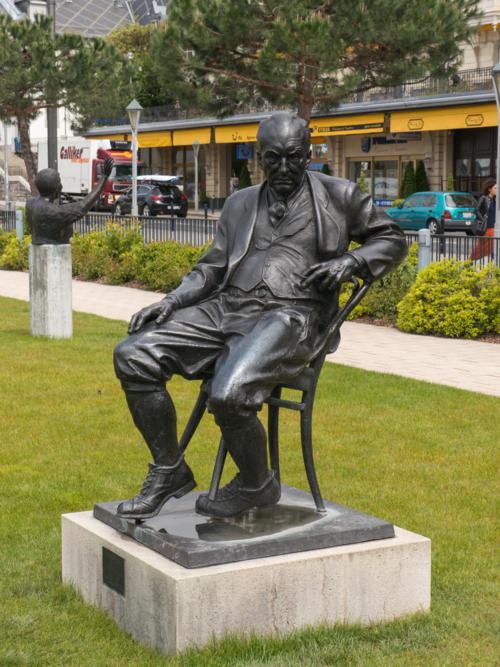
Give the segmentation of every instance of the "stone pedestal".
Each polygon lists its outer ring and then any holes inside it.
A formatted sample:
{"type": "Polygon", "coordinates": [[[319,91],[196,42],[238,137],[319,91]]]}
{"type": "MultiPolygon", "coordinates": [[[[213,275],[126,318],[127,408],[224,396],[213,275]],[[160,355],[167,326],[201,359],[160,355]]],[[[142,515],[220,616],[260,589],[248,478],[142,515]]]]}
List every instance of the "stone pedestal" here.
{"type": "Polygon", "coordinates": [[[72,338],[72,269],[71,248],[70,244],[52,245],[45,245],[31,245],[29,254],[30,274],[30,314],[31,332],[33,336],[45,336],[51,338],[72,338]]]}
{"type": "Polygon", "coordinates": [[[62,516],[62,580],[77,589],[84,599],[104,611],[137,640],[166,654],[174,654],[190,647],[201,647],[209,643],[213,637],[284,634],[309,626],[339,623],[367,624],[390,620],[430,609],[430,540],[395,527],[395,537],[354,544],[191,569],[179,565],[94,518],[90,511],[62,516]]]}

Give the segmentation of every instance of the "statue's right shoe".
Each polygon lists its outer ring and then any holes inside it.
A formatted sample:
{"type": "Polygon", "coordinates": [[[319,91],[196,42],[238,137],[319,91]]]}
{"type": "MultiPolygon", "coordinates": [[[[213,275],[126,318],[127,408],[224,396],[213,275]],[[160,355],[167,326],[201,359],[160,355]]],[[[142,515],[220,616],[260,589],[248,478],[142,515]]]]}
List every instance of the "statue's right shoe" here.
{"type": "Polygon", "coordinates": [[[192,472],[182,457],[179,462],[173,466],[163,466],[149,463],[149,470],[139,494],[131,499],[120,503],[117,509],[118,516],[129,519],[146,519],[156,516],[171,497],[180,498],[193,489],[196,485],[192,472]]]}

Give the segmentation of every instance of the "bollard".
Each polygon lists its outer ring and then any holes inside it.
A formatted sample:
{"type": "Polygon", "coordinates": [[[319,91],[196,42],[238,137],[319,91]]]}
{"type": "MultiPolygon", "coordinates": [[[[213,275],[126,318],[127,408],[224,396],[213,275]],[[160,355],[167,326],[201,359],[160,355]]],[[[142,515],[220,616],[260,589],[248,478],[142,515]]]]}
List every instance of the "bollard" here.
{"type": "Polygon", "coordinates": [[[215,212],[215,207],[216,199],[214,195],[212,195],[211,200],[211,213],[214,214],[215,212]]]}
{"type": "Polygon", "coordinates": [[[425,228],[418,231],[418,272],[419,272],[431,263],[431,234],[429,230],[425,228]]]}
{"type": "Polygon", "coordinates": [[[15,213],[16,223],[16,234],[17,238],[20,242],[23,241],[24,237],[23,211],[19,210],[18,209],[15,213]]]}

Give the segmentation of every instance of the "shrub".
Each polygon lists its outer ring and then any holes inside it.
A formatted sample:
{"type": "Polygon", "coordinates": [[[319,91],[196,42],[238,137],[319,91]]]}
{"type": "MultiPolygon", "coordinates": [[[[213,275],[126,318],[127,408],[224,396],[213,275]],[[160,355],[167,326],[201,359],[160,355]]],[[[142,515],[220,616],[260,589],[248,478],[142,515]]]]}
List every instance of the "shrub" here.
{"type": "Polygon", "coordinates": [[[401,185],[400,192],[400,197],[404,199],[408,197],[414,193],[416,188],[415,173],[413,163],[411,159],[406,165],[403,178],[401,185]]]}
{"type": "Polygon", "coordinates": [[[31,237],[26,235],[22,241],[17,240],[15,232],[3,235],[0,247],[0,268],[11,270],[28,270],[29,266],[29,246],[31,242],[31,237]]]}
{"type": "Polygon", "coordinates": [[[0,256],[2,255],[5,247],[10,240],[11,238],[15,238],[16,236],[15,232],[9,232],[2,230],[0,230],[0,256]]]}
{"type": "Polygon", "coordinates": [[[125,228],[119,224],[113,223],[106,226],[106,232],[92,232],[84,236],[76,234],[72,240],[73,274],[89,280],[104,278],[112,284],[119,284],[134,279],[136,269],[133,260],[135,249],[142,247],[143,241],[139,228],[125,228]]]}
{"type": "Polygon", "coordinates": [[[238,186],[238,190],[242,190],[252,185],[251,178],[248,168],[247,162],[244,162],[241,169],[239,176],[238,186]]]}
{"type": "Polygon", "coordinates": [[[424,160],[417,160],[416,167],[415,176],[416,192],[425,192],[430,190],[430,187],[425,167],[424,160]]]}
{"type": "MultiPolygon", "coordinates": [[[[388,319],[395,322],[397,311],[397,306],[400,301],[407,293],[416,279],[417,271],[416,265],[409,257],[396,268],[396,269],[374,282],[364,299],[354,310],[348,318],[353,319],[366,315],[379,319],[388,319]]],[[[345,305],[353,288],[348,283],[342,289],[340,301],[341,306],[345,305]]]]}
{"type": "Polygon", "coordinates": [[[500,334],[500,268],[491,263],[482,269],[479,273],[481,290],[480,295],[480,299],[486,313],[488,322],[486,332],[500,334]]]}
{"type": "Polygon", "coordinates": [[[175,288],[180,282],[182,278],[198,260],[209,245],[199,248],[183,245],[173,241],[159,242],[144,245],[139,229],[125,229],[118,224],[109,224],[105,232],[92,232],[84,236],[75,235],[72,242],[73,266],[73,274],[89,280],[99,279],[104,282],[112,284],[121,284],[133,281],[141,283],[145,287],[152,290],[169,291],[175,288]]]}
{"type": "Polygon", "coordinates": [[[90,280],[98,279],[105,275],[108,255],[104,232],[92,232],[83,236],[76,234],[72,241],[72,245],[73,275],[79,276],[85,279],[90,280]]]}
{"type": "Polygon", "coordinates": [[[368,187],[366,178],[366,174],[364,170],[361,170],[359,180],[359,186],[362,192],[366,194],[367,192],[368,194],[368,187]]]}
{"type": "Polygon", "coordinates": [[[494,284],[495,280],[475,270],[471,262],[462,262],[455,260],[444,260],[430,265],[419,273],[414,284],[398,306],[397,327],[403,331],[421,334],[432,334],[453,337],[475,338],[481,333],[489,331],[492,326],[490,308],[493,312],[498,296],[494,284]]]}

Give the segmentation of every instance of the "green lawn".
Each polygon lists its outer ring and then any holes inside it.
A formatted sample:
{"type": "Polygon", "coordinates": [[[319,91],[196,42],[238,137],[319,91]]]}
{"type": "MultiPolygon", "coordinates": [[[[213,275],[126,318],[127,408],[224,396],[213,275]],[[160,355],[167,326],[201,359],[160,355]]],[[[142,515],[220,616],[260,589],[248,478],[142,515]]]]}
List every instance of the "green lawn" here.
{"type": "MultiPolygon", "coordinates": [[[[94,502],[122,498],[136,491],[145,473],[147,451],[133,427],[112,369],[111,350],[125,332],[125,324],[76,313],[73,341],[34,340],[29,335],[28,304],[0,298],[0,531],[0,665],[101,666],[230,666],[423,665],[497,665],[499,653],[498,558],[498,453],[500,437],[499,399],[411,380],[327,364],[320,382],[315,426],[318,473],[325,497],[390,520],[403,527],[433,538],[432,613],[395,623],[364,628],[340,627],[304,631],[285,639],[239,641],[234,638],[172,660],[139,646],[102,614],[84,604],[74,592],[60,584],[60,513],[91,509],[94,502]]],[[[216,430],[208,417],[187,454],[201,488],[207,487],[216,441],[216,430]]],[[[307,489],[298,445],[295,413],[285,413],[282,439],[291,444],[283,453],[283,481],[307,489]]],[[[183,424],[196,394],[196,384],[175,379],[172,387],[183,424]]]]}

